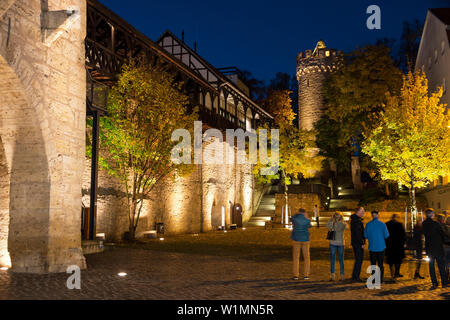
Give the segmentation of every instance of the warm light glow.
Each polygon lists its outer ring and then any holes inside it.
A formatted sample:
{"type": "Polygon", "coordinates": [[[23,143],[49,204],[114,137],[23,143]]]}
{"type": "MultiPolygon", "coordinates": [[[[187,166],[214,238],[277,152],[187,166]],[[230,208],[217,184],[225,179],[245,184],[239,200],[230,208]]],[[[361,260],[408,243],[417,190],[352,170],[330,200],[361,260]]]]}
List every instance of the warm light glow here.
{"type": "Polygon", "coordinates": [[[119,274],[118,272],[118,276],[123,277],[124,277],[128,274],[124,272],[120,272],[119,274]]]}
{"type": "Polygon", "coordinates": [[[338,187],[339,192],[341,189],[342,191],[342,187],[338,187]]]}
{"type": "Polygon", "coordinates": [[[226,207],[222,206],[222,227],[226,228],[225,227],[225,208],[226,207]]]}
{"type": "Polygon", "coordinates": [[[243,229],[242,227],[242,230],[246,230],[245,226],[243,229]]]}
{"type": "Polygon", "coordinates": [[[224,230],[224,233],[227,233],[227,230],[224,230]]]}
{"type": "Polygon", "coordinates": [[[9,268],[5,266],[3,267],[1,267],[0,270],[3,271],[7,271],[9,268]]]}
{"type": "Polygon", "coordinates": [[[429,262],[430,260],[430,258],[428,256],[424,258],[424,262],[425,261],[429,262]]]}
{"type": "Polygon", "coordinates": [[[163,241],[165,239],[163,238],[159,238],[160,241],[163,241]]]}

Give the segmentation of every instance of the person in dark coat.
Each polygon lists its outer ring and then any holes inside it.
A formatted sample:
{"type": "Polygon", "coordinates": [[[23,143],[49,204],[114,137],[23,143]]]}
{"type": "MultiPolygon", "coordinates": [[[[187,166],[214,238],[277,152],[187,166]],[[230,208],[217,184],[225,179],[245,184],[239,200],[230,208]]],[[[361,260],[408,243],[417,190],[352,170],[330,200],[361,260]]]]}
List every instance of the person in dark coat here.
{"type": "Polygon", "coordinates": [[[446,216],[442,214],[437,216],[437,222],[439,223],[444,235],[444,246],[446,264],[447,276],[447,279],[449,275],[450,259],[450,228],[447,226],[446,221],[446,216]]]}
{"type": "Polygon", "coordinates": [[[423,258],[423,234],[422,221],[418,221],[416,225],[414,226],[413,233],[412,244],[414,248],[414,253],[417,260],[416,264],[416,268],[414,276],[414,279],[425,279],[420,274],[421,262],[423,258]]]}
{"type": "Polygon", "coordinates": [[[356,211],[350,218],[351,220],[351,242],[355,256],[355,260],[352,275],[352,281],[357,282],[363,282],[360,277],[362,262],[363,262],[365,241],[364,234],[364,225],[362,221],[365,212],[363,207],[359,207],[356,211]]]}
{"type": "Polygon", "coordinates": [[[395,213],[390,220],[386,224],[389,233],[389,237],[386,241],[386,260],[390,268],[391,275],[392,279],[403,277],[400,273],[400,269],[402,262],[405,257],[405,252],[406,234],[403,226],[397,219],[400,217],[395,213]],[[395,267],[395,273],[394,270],[394,265],[395,267]]]}
{"type": "Polygon", "coordinates": [[[429,258],[429,269],[430,275],[432,282],[432,289],[436,289],[438,286],[438,282],[436,277],[435,266],[435,262],[437,262],[438,267],[441,278],[442,287],[444,288],[447,287],[447,275],[445,262],[444,239],[444,234],[442,229],[439,223],[433,220],[435,214],[433,209],[427,209],[426,212],[427,219],[423,223],[423,231],[425,238],[425,246],[427,254],[429,258]]]}

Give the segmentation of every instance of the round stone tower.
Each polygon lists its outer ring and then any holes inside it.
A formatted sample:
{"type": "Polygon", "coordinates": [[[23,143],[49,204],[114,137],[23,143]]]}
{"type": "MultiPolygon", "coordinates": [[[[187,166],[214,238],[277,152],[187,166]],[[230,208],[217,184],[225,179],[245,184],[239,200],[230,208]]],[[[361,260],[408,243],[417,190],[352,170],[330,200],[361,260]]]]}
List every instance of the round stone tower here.
{"type": "Polygon", "coordinates": [[[299,87],[298,114],[300,129],[311,130],[314,128],[314,124],[320,119],[324,112],[325,108],[325,103],[322,92],[322,87],[324,81],[332,71],[336,70],[338,66],[337,59],[341,52],[334,49],[327,48],[323,41],[319,40],[314,51],[308,50],[300,53],[297,57],[297,78],[299,87]]]}

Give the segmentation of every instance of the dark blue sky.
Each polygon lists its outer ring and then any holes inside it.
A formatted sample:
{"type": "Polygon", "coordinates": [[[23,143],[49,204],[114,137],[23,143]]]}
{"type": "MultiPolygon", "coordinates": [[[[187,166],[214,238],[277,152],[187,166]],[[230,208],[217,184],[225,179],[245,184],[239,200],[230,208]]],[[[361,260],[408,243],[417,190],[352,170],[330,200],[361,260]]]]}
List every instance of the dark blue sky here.
{"type": "Polygon", "coordinates": [[[195,39],[198,43],[199,53],[216,67],[236,66],[241,69],[250,71],[255,77],[267,81],[278,71],[294,74],[298,52],[313,48],[321,37],[327,46],[349,52],[358,45],[375,42],[379,38],[400,38],[403,21],[417,19],[424,22],[428,7],[450,7],[450,0],[350,0],[346,1],[328,0],[298,0],[294,1],[282,0],[229,0],[223,1],[167,0],[99,0],[155,42],[166,28],[181,37],[181,30],[184,29],[186,42],[192,47],[195,39]],[[373,3],[381,7],[381,30],[367,30],[366,25],[367,16],[366,8],[373,3]]]}

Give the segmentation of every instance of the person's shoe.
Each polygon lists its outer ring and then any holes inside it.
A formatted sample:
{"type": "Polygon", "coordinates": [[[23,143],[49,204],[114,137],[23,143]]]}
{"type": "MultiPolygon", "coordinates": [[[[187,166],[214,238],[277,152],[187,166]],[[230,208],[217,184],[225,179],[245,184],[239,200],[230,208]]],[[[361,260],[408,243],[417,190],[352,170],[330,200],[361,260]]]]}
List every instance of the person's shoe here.
{"type": "Polygon", "coordinates": [[[415,279],[426,279],[419,274],[419,273],[415,273],[414,278],[415,279]]]}
{"type": "Polygon", "coordinates": [[[403,275],[399,274],[395,275],[396,278],[400,278],[405,277],[403,275]]]}
{"type": "Polygon", "coordinates": [[[340,274],[340,281],[345,281],[345,275],[344,274],[340,274]]]}
{"type": "Polygon", "coordinates": [[[359,278],[357,279],[352,279],[352,282],[358,283],[362,283],[366,282],[359,278]]]}
{"type": "Polygon", "coordinates": [[[298,276],[294,276],[293,275],[292,280],[299,280],[299,277],[298,276]]]}
{"type": "Polygon", "coordinates": [[[330,280],[331,281],[335,281],[335,273],[331,273],[330,280]]]}
{"type": "Polygon", "coordinates": [[[304,279],[305,280],[309,280],[311,278],[309,276],[305,276],[304,279]]]}
{"type": "Polygon", "coordinates": [[[432,285],[429,290],[431,291],[434,290],[438,289],[438,285],[432,285]]]}

